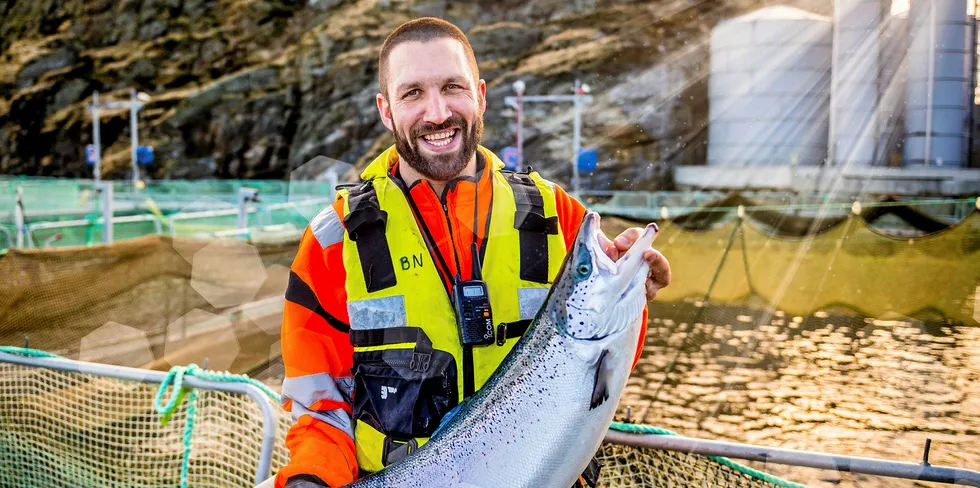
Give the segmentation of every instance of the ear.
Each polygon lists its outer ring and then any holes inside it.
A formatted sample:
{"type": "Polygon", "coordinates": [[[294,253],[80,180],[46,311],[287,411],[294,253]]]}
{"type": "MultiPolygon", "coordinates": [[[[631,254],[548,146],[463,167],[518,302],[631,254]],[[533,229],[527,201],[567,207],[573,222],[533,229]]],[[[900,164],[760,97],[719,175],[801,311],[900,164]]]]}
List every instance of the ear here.
{"type": "Polygon", "coordinates": [[[480,79],[478,83],[478,90],[479,108],[481,115],[485,113],[487,104],[486,101],[486,83],[484,79],[480,79]]]}
{"type": "Polygon", "coordinates": [[[394,131],[390,105],[381,93],[376,94],[376,103],[382,122],[390,131],[394,131]]]}

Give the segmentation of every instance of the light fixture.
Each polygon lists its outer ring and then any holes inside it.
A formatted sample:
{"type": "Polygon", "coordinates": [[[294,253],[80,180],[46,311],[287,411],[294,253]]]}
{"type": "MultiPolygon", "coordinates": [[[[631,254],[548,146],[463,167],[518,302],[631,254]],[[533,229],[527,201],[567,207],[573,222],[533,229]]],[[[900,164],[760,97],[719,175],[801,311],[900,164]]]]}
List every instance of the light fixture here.
{"type": "Polygon", "coordinates": [[[517,80],[512,85],[514,90],[518,95],[522,95],[526,87],[525,82],[522,80],[517,80]]]}

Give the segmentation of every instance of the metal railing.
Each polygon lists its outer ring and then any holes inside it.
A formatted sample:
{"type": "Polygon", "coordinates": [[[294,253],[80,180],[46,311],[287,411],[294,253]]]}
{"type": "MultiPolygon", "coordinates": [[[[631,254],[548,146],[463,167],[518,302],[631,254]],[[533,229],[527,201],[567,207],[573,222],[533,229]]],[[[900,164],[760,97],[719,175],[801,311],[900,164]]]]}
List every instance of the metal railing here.
{"type": "Polygon", "coordinates": [[[263,225],[270,225],[274,223],[273,212],[285,210],[297,210],[305,206],[326,206],[333,202],[333,199],[325,198],[317,198],[315,199],[309,199],[290,202],[280,203],[265,205],[262,209],[262,216],[260,222],[263,225]]]}
{"type": "MultiPolygon", "coordinates": [[[[84,227],[94,227],[100,225],[104,225],[104,218],[96,219],[81,219],[73,220],[32,223],[27,225],[27,243],[29,247],[37,247],[34,238],[35,232],[39,230],[52,229],[66,229],[84,227]]],[[[113,226],[130,223],[148,222],[153,224],[155,235],[163,235],[162,225],[157,217],[150,215],[132,215],[126,216],[113,217],[113,226]]],[[[52,243],[47,239],[42,247],[46,247],[52,243]]]]}
{"type": "MultiPolygon", "coordinates": [[[[176,222],[181,221],[201,220],[225,217],[235,219],[237,219],[239,212],[237,208],[229,209],[187,213],[179,213],[171,215],[168,220],[168,224],[171,236],[176,238],[177,234],[177,227],[176,222]]],[[[228,230],[233,230],[237,227],[233,225],[225,229],[218,229],[215,231],[202,231],[206,233],[213,233],[217,231],[228,230]]],[[[257,214],[257,209],[251,207],[246,210],[249,215],[257,214]]]]}
{"type": "MultiPolygon", "coordinates": [[[[275,411],[280,407],[257,386],[251,383],[214,381],[191,376],[185,376],[182,383],[186,387],[237,394],[249,397],[258,405],[262,415],[262,438],[259,458],[256,463],[255,482],[257,484],[270,477],[273,452],[277,438],[277,430],[278,418],[275,411]]],[[[168,377],[166,372],[103,364],[59,358],[24,356],[0,352],[0,362],[72,373],[90,375],[126,381],[157,384],[163,383],[168,377]]]]}

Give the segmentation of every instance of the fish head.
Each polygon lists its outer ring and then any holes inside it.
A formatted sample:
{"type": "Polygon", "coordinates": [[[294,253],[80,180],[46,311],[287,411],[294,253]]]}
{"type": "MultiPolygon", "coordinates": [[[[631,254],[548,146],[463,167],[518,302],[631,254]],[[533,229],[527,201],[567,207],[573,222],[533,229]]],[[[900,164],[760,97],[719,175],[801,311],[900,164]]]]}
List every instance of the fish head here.
{"type": "Polygon", "coordinates": [[[625,330],[640,317],[646,302],[645,283],[649,273],[649,265],[643,258],[644,251],[650,247],[658,231],[656,224],[650,223],[626,253],[615,262],[605,253],[599,240],[601,230],[599,215],[590,211],[584,219],[572,248],[553,289],[554,296],[547,304],[554,307],[551,311],[561,333],[579,340],[598,340],[625,330]]]}

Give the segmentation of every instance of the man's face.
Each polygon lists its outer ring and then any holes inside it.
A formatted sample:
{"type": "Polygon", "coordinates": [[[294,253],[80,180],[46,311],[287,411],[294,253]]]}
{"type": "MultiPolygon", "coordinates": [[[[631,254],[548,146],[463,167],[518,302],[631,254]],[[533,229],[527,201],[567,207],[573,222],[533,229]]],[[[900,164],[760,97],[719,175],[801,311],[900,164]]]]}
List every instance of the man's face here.
{"type": "Polygon", "coordinates": [[[445,38],[426,42],[408,42],[397,45],[388,55],[388,98],[378,93],[377,103],[383,122],[394,134],[398,153],[402,161],[426,177],[434,180],[445,181],[456,177],[473,157],[482,135],[486,85],[484,80],[476,80],[462,44],[454,39],[445,38]]]}

